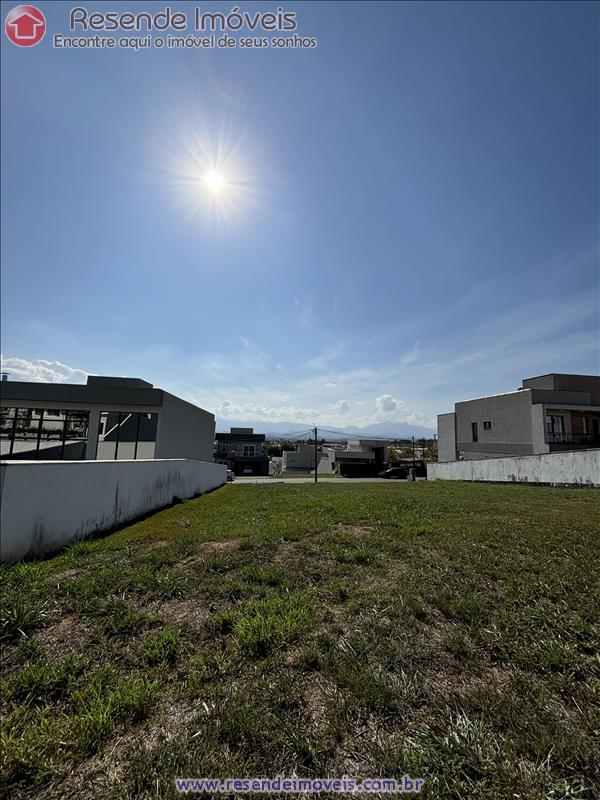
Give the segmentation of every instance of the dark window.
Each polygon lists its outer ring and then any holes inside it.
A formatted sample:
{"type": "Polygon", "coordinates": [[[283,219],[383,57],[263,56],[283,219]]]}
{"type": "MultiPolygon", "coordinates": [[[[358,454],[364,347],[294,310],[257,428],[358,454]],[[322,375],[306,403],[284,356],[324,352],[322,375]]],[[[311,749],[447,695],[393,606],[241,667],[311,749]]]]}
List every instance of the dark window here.
{"type": "Polygon", "coordinates": [[[478,424],[477,422],[473,422],[472,424],[471,422],[472,434],[472,441],[474,442],[478,442],[478,424]]]}
{"type": "Polygon", "coordinates": [[[484,420],[483,425],[484,430],[491,430],[492,426],[491,421],[485,421],[484,420]]]}
{"type": "Polygon", "coordinates": [[[158,414],[154,413],[123,411],[125,412],[101,411],[96,454],[97,460],[153,459],[154,455],[158,418],[158,414]]]}
{"type": "Polygon", "coordinates": [[[10,458],[56,460],[79,460],[85,458],[85,453],[89,413],[85,411],[73,411],[20,408],[2,409],[2,456],[10,458]]]}
{"type": "Polygon", "coordinates": [[[564,433],[564,419],[562,415],[548,415],[547,418],[547,424],[548,432],[555,434],[564,433]]]}
{"type": "Polygon", "coordinates": [[[17,417],[17,409],[13,407],[4,407],[1,410],[0,421],[1,453],[2,457],[11,455],[14,442],[15,429],[17,417]]]}

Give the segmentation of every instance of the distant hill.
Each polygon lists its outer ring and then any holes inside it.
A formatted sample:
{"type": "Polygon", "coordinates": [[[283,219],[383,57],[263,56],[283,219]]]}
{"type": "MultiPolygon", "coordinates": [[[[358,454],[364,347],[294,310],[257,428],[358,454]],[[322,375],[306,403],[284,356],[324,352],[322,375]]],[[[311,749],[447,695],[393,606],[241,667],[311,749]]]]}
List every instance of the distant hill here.
{"type": "MultiPolygon", "coordinates": [[[[396,422],[380,422],[361,427],[350,425],[343,428],[330,424],[324,424],[318,427],[324,430],[320,437],[332,439],[346,439],[348,434],[354,438],[375,436],[393,439],[400,438],[431,438],[435,432],[432,428],[396,422]]],[[[288,434],[293,435],[304,432],[311,428],[311,425],[288,421],[274,422],[268,422],[256,420],[240,421],[221,418],[217,417],[216,428],[218,432],[228,432],[231,427],[252,427],[258,433],[264,433],[268,436],[275,438],[288,434]]]]}

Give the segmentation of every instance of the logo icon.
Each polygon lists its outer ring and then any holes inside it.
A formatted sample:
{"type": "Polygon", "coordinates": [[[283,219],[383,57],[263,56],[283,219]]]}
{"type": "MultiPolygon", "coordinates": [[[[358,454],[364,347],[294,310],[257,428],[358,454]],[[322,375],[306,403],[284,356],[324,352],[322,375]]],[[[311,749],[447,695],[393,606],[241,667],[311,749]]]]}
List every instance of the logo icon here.
{"type": "Polygon", "coordinates": [[[46,21],[42,12],[34,6],[26,5],[21,5],[12,9],[8,14],[5,20],[5,31],[7,36],[15,45],[23,47],[29,47],[35,45],[41,41],[45,34],[46,30],[46,21]]]}

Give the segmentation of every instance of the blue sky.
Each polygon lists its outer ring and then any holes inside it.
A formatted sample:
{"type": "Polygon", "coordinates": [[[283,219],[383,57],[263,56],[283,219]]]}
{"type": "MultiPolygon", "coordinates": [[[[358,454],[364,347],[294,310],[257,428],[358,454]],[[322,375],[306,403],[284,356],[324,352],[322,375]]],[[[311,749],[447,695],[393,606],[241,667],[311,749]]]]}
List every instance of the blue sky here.
{"type": "MultiPolygon", "coordinates": [[[[317,37],[318,48],[301,50],[58,50],[51,47],[51,33],[66,33],[70,3],[40,3],[50,31],[36,48],[19,48],[2,39],[2,353],[13,378],[83,381],[85,373],[140,376],[231,419],[365,425],[379,420],[431,424],[458,399],[517,388],[523,377],[554,371],[592,373],[599,371],[598,10],[597,3],[280,3],[297,13],[300,35],[317,37]],[[217,155],[228,185],[212,206],[202,179],[217,155]]],[[[97,10],[161,10],[167,3],[86,3],[97,10]]],[[[195,3],[171,2],[171,8],[192,14],[195,3]]],[[[244,4],[244,10],[265,10],[278,4],[244,4]]],[[[213,3],[201,9],[231,11],[232,5],[213,3]]],[[[3,20],[13,4],[2,3],[3,20]]]]}

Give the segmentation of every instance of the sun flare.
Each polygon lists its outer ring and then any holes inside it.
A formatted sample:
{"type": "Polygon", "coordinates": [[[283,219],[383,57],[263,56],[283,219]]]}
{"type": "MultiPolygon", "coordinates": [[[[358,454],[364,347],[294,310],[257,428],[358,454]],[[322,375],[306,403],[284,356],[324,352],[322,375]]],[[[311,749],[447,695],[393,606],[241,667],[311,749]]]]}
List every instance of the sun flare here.
{"type": "Polygon", "coordinates": [[[225,179],[221,173],[215,170],[211,170],[205,177],[205,182],[209,190],[213,193],[217,194],[221,192],[225,187],[225,179]]]}
{"type": "Polygon", "coordinates": [[[225,122],[201,129],[181,122],[181,129],[161,141],[163,151],[156,149],[156,164],[166,161],[165,184],[176,190],[177,202],[186,219],[193,220],[207,230],[234,229],[239,230],[263,206],[265,194],[265,172],[255,167],[251,148],[240,133],[228,132],[225,122]],[[174,148],[173,141],[179,144],[174,148]]]}

